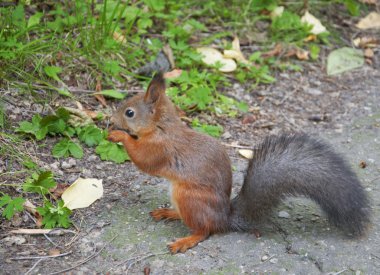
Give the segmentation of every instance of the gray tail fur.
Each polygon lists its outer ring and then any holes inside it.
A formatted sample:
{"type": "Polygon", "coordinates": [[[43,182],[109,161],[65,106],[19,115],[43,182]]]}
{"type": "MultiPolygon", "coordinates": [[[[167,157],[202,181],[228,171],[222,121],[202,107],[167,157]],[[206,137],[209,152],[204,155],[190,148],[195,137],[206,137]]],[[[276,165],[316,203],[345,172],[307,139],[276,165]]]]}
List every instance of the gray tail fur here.
{"type": "Polygon", "coordinates": [[[267,215],[285,196],[305,196],[315,201],[326,214],[330,223],[353,235],[358,236],[364,233],[370,222],[370,204],[366,193],[356,175],[350,168],[342,157],[333,151],[331,147],[320,141],[303,134],[284,135],[267,137],[254,154],[254,158],[250,161],[244,183],[240,193],[232,200],[231,229],[236,230],[247,230],[251,221],[255,221],[267,215]]]}

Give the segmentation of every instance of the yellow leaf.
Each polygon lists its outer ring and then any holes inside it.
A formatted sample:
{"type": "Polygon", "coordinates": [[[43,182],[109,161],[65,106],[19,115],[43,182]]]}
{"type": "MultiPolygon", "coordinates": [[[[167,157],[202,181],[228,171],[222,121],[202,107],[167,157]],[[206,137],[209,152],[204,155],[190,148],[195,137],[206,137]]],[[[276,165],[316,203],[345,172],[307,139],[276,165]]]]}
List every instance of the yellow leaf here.
{"type": "Polygon", "coordinates": [[[240,149],[242,150],[238,150],[239,154],[245,158],[248,159],[252,159],[253,157],[253,152],[252,150],[244,149],[240,149]]]}
{"type": "Polygon", "coordinates": [[[72,210],[74,209],[87,207],[95,201],[103,196],[103,190],[102,181],[94,178],[82,179],[84,178],[78,178],[72,185],[65,190],[61,197],[64,202],[64,206],[72,210]]]}
{"type": "Polygon", "coordinates": [[[223,72],[231,72],[236,70],[237,66],[234,60],[226,58],[223,57],[222,53],[215,49],[210,47],[201,47],[196,49],[196,51],[202,55],[202,60],[205,64],[210,65],[214,65],[218,62],[220,62],[220,64],[222,64],[222,67],[218,69],[223,72]]]}
{"type": "Polygon", "coordinates": [[[284,6],[277,6],[270,14],[270,16],[272,19],[276,17],[278,17],[282,15],[284,10],[284,6]]]}
{"type": "Polygon", "coordinates": [[[357,23],[356,27],[357,27],[360,29],[365,29],[380,28],[380,13],[374,12],[372,12],[367,15],[367,16],[363,18],[357,23]]]}
{"type": "Polygon", "coordinates": [[[301,22],[306,23],[313,26],[311,33],[317,35],[321,33],[326,32],[326,29],[322,24],[319,19],[318,19],[311,14],[310,14],[307,10],[302,18],[301,17],[301,22]]]}

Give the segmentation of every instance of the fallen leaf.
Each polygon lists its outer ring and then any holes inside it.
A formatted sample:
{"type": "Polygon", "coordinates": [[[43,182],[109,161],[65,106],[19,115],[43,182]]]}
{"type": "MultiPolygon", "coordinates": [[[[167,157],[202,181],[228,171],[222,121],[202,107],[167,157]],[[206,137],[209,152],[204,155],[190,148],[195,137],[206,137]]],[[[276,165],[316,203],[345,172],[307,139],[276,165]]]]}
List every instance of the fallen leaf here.
{"type": "Polygon", "coordinates": [[[334,75],[358,68],[364,65],[363,51],[353,48],[344,47],[333,51],[329,54],[327,61],[327,75],[334,75]]]}
{"type": "Polygon", "coordinates": [[[301,22],[306,23],[313,26],[311,33],[317,35],[321,33],[326,32],[326,29],[322,24],[319,19],[318,19],[307,11],[306,11],[304,15],[302,16],[301,21],[301,22]]]}
{"type": "Polygon", "coordinates": [[[283,48],[281,44],[279,43],[275,45],[274,49],[271,50],[262,54],[261,56],[264,58],[266,58],[276,56],[280,54],[281,53],[283,48]]]}
{"type": "Polygon", "coordinates": [[[60,255],[60,250],[56,249],[57,248],[53,248],[49,250],[48,253],[49,256],[55,256],[60,255]]]}
{"type": "Polygon", "coordinates": [[[249,64],[249,61],[246,59],[241,51],[240,46],[240,42],[238,37],[236,35],[232,43],[232,50],[224,50],[224,52],[223,57],[226,58],[234,59],[239,62],[246,64],[249,64]]]}
{"type": "Polygon", "coordinates": [[[305,50],[301,49],[297,47],[291,47],[284,56],[286,57],[290,57],[295,56],[300,60],[309,60],[309,52],[305,50]]]}
{"type": "Polygon", "coordinates": [[[69,184],[65,184],[57,183],[57,184],[53,189],[49,189],[50,194],[52,195],[55,200],[56,200],[61,197],[65,190],[70,186],[69,184]]]}
{"type": "Polygon", "coordinates": [[[304,39],[304,42],[316,41],[317,40],[317,36],[314,34],[310,34],[312,35],[308,35],[308,37],[304,39]]]}
{"type": "Polygon", "coordinates": [[[164,78],[169,79],[175,78],[179,77],[182,73],[182,70],[180,69],[175,69],[169,72],[164,73],[164,78]]]}
{"type": "Polygon", "coordinates": [[[357,28],[361,29],[365,29],[380,28],[380,13],[375,12],[371,12],[365,17],[360,20],[356,25],[357,28]]]}
{"type": "Polygon", "coordinates": [[[113,38],[114,40],[122,43],[126,43],[126,37],[123,35],[115,31],[113,33],[113,38]]]}
{"type": "Polygon", "coordinates": [[[371,36],[363,36],[365,37],[360,37],[353,40],[353,45],[354,43],[355,47],[368,48],[373,48],[379,46],[380,42],[380,41],[378,38],[371,36]]]}
{"type": "Polygon", "coordinates": [[[237,66],[234,60],[232,59],[224,58],[222,54],[222,53],[215,49],[210,47],[201,47],[196,49],[196,51],[202,55],[202,60],[205,64],[210,65],[214,65],[218,62],[222,65],[219,69],[220,71],[225,72],[231,72],[236,70],[237,66]]]}
{"type": "Polygon", "coordinates": [[[79,178],[69,187],[68,187],[62,195],[62,200],[64,201],[64,205],[71,210],[79,208],[89,207],[87,206],[91,205],[95,201],[103,196],[103,190],[102,181],[94,178],[89,178],[85,179],[79,178]]]}
{"type": "Polygon", "coordinates": [[[364,56],[367,58],[372,58],[374,57],[374,53],[372,49],[368,48],[364,50],[364,56]]]}
{"type": "Polygon", "coordinates": [[[162,49],[162,50],[166,56],[170,64],[171,68],[175,68],[175,64],[174,55],[172,50],[169,44],[166,44],[162,49]]]}
{"type": "Polygon", "coordinates": [[[253,157],[253,151],[251,150],[245,149],[242,149],[238,150],[239,154],[245,158],[248,159],[252,159],[253,157]]]}
{"type": "Polygon", "coordinates": [[[277,6],[275,9],[274,8],[270,14],[270,16],[273,20],[273,18],[278,17],[282,15],[284,10],[284,6],[277,6]]]}

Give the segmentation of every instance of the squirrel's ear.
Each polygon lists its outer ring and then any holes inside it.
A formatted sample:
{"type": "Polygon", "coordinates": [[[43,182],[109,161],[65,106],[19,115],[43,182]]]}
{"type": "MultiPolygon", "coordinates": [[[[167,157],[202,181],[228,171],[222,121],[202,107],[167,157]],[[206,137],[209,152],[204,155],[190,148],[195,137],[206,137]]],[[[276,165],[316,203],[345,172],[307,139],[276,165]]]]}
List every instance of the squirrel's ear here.
{"type": "Polygon", "coordinates": [[[161,94],[165,93],[165,87],[166,89],[165,83],[165,79],[163,78],[163,74],[162,72],[158,72],[154,77],[150,83],[148,87],[147,91],[144,97],[144,101],[147,103],[155,103],[159,98],[161,94]]]}

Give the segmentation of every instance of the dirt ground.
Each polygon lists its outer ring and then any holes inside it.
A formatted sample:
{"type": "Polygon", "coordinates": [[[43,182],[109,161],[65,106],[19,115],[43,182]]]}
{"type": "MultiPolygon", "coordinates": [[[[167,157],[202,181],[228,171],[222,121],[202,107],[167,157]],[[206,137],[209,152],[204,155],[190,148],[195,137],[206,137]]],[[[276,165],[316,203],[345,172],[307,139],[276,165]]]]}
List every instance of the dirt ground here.
{"type": "MultiPolygon", "coordinates": [[[[84,159],[72,161],[72,168],[62,168],[62,163],[68,159],[57,161],[49,155],[51,144],[37,150],[42,161],[41,165],[53,170],[62,182],[72,182],[79,176],[103,179],[105,192],[104,197],[89,208],[75,211],[74,220],[77,227],[61,235],[37,236],[24,235],[14,236],[7,233],[13,225],[6,223],[1,224],[0,256],[1,274],[21,274],[32,270],[27,274],[57,274],[75,266],[69,273],[76,274],[142,274],[201,274],[273,273],[286,274],[377,274],[380,267],[380,220],[379,215],[380,207],[380,70],[366,66],[358,70],[336,77],[328,77],[322,72],[323,66],[304,65],[304,72],[278,74],[276,84],[251,89],[235,83],[229,92],[236,97],[246,100],[255,111],[255,116],[252,123],[243,124],[244,117],[234,119],[218,118],[218,122],[223,125],[225,130],[221,140],[225,145],[237,144],[245,146],[256,146],[266,135],[289,131],[305,132],[325,139],[344,155],[358,174],[372,201],[373,213],[373,224],[367,236],[358,240],[350,239],[334,228],[330,227],[317,205],[308,200],[300,198],[290,198],[274,211],[270,221],[257,226],[262,236],[258,238],[252,233],[232,233],[215,235],[183,254],[169,255],[165,245],[177,237],[182,237],[190,232],[181,222],[154,222],[147,214],[153,209],[168,203],[166,180],[148,176],[138,171],[131,162],[119,165],[109,162],[102,162],[91,149],[86,149],[84,159]],[[37,259],[55,248],[67,256],[37,259]],[[358,166],[363,161],[367,164],[364,169],[358,166]]],[[[242,182],[247,161],[239,155],[234,147],[226,146],[233,163],[234,171],[234,193],[238,190],[242,182]]],[[[26,101],[17,101],[13,94],[14,106],[6,106],[12,120],[17,121],[36,109],[37,105],[27,106],[26,101]]]]}

